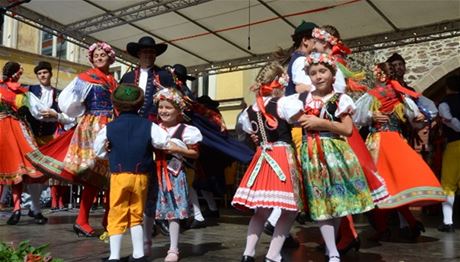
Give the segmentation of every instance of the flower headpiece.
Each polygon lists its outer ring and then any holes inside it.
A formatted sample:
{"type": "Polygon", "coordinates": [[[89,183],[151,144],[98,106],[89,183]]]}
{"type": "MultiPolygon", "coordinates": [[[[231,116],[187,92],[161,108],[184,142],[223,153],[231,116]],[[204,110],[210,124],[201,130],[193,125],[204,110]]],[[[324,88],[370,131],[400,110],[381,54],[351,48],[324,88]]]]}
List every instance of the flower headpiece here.
{"type": "Polygon", "coordinates": [[[375,65],[373,70],[373,74],[375,78],[376,79],[380,82],[385,83],[387,80],[388,79],[387,76],[383,70],[377,65],[375,65]]]}
{"type": "Polygon", "coordinates": [[[323,29],[318,28],[314,28],[312,32],[312,37],[316,39],[322,40],[327,42],[332,46],[336,46],[334,45],[338,44],[339,40],[338,38],[332,35],[323,29]]]}
{"type": "Polygon", "coordinates": [[[327,53],[322,53],[314,52],[309,55],[306,58],[305,66],[308,67],[314,64],[317,64],[322,63],[327,64],[333,68],[336,69],[336,61],[333,56],[328,55],[327,53]]]}
{"type": "Polygon", "coordinates": [[[115,62],[115,52],[112,47],[108,44],[104,42],[97,42],[93,44],[88,48],[88,58],[91,64],[93,64],[93,54],[95,50],[99,48],[100,49],[104,50],[107,54],[109,58],[109,63],[111,64],[115,62]]]}
{"type": "Polygon", "coordinates": [[[173,88],[164,88],[162,89],[161,89],[155,94],[153,99],[154,99],[155,104],[159,104],[158,103],[163,100],[166,100],[170,102],[177,108],[181,111],[183,111],[186,109],[187,105],[185,101],[181,95],[180,92],[173,88]]]}

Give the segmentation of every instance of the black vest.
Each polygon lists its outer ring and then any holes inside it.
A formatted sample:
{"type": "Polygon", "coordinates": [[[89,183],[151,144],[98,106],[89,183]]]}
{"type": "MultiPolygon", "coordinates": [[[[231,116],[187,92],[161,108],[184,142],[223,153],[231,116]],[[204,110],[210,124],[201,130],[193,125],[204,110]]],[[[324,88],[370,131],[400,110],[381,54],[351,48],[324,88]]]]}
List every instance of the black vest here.
{"type": "MultiPolygon", "coordinates": [[[[460,94],[453,94],[445,97],[442,102],[446,102],[449,107],[452,116],[460,120],[460,94]]],[[[447,142],[453,142],[459,140],[460,140],[460,132],[456,132],[451,128],[445,125],[443,125],[443,132],[447,140],[447,142]]]]}
{"type": "MultiPolygon", "coordinates": [[[[49,136],[54,134],[57,128],[58,124],[57,122],[47,122],[38,120],[32,116],[33,115],[29,112],[26,113],[27,120],[31,127],[34,136],[38,137],[49,136]]],[[[58,94],[58,90],[52,87],[53,91],[53,101],[51,107],[52,110],[53,108],[56,112],[60,112],[57,101],[58,94]]],[[[34,94],[37,98],[41,98],[42,94],[40,85],[33,85],[29,87],[29,91],[34,94]]]]}
{"type": "Polygon", "coordinates": [[[113,173],[127,172],[136,173],[150,173],[154,170],[153,153],[153,148],[151,138],[151,131],[152,123],[146,119],[134,113],[123,113],[113,121],[107,124],[107,138],[110,144],[111,149],[108,155],[109,159],[110,171],[113,173]]]}
{"type": "Polygon", "coordinates": [[[259,142],[262,142],[262,138],[260,128],[264,128],[267,138],[268,142],[273,142],[280,141],[288,143],[292,143],[291,128],[287,121],[280,118],[277,111],[277,104],[280,97],[270,99],[266,106],[266,112],[270,114],[275,118],[276,118],[278,122],[278,126],[276,128],[272,128],[268,125],[265,117],[261,113],[262,121],[264,126],[259,128],[257,117],[257,113],[252,108],[252,106],[247,109],[248,116],[251,122],[252,130],[257,130],[256,135],[258,136],[259,142]]]}

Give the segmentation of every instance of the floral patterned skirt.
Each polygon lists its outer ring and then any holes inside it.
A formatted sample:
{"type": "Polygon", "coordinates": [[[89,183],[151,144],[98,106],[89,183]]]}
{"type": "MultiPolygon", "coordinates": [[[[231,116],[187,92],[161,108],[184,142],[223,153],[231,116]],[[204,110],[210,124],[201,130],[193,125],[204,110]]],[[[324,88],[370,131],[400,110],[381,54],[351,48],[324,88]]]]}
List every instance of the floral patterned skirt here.
{"type": "Polygon", "coordinates": [[[304,141],[301,148],[301,158],[304,180],[310,213],[313,220],[324,220],[362,213],[375,208],[368,185],[362,169],[356,156],[349,146],[348,142],[340,138],[321,137],[320,139],[313,139],[307,143],[304,141]],[[322,144],[318,145],[318,141],[322,144]]]}
{"type": "Polygon", "coordinates": [[[176,176],[169,173],[168,175],[172,188],[169,192],[166,187],[167,182],[165,176],[162,176],[162,182],[158,189],[157,201],[156,202],[155,218],[161,220],[186,219],[191,216],[192,208],[191,203],[189,199],[189,192],[188,185],[185,172],[182,170],[176,176]]]}

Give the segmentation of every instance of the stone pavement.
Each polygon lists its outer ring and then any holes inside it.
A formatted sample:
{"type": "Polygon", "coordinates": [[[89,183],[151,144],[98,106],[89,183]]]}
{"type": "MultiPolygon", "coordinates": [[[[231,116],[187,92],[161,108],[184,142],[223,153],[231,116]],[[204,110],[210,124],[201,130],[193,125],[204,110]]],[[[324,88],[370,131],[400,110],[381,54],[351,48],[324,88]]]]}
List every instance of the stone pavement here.
{"type": "MultiPolygon", "coordinates": [[[[389,241],[377,243],[367,239],[374,233],[364,216],[358,216],[356,225],[362,241],[361,249],[357,252],[351,251],[346,255],[342,257],[342,261],[392,261],[399,262],[414,261],[418,262],[447,261],[460,261],[460,229],[455,233],[439,233],[436,228],[441,219],[441,215],[431,216],[423,215],[417,210],[416,214],[424,223],[427,231],[419,238],[417,243],[411,243],[401,240],[397,228],[392,228],[392,235],[389,241]]],[[[28,239],[32,245],[37,246],[48,243],[50,245],[49,250],[54,257],[61,258],[65,261],[99,261],[103,258],[108,256],[110,246],[97,238],[89,238],[77,237],[72,230],[72,225],[75,219],[77,210],[52,213],[46,209],[44,213],[49,219],[49,223],[43,226],[34,224],[32,218],[27,217],[27,213],[24,209],[19,225],[13,226],[5,225],[10,213],[6,211],[0,212],[0,241],[16,244],[21,241],[28,239]]],[[[191,261],[222,262],[240,261],[242,253],[244,249],[247,226],[250,218],[247,214],[241,214],[232,209],[223,209],[221,213],[221,218],[217,220],[209,220],[211,225],[203,229],[187,230],[180,235],[181,262],[191,261]]],[[[314,223],[303,225],[296,223],[291,232],[301,243],[300,247],[296,249],[287,249],[282,252],[286,261],[300,262],[317,261],[324,261],[324,256],[315,248],[321,240],[320,232],[314,223]]],[[[168,238],[158,234],[154,239],[152,250],[153,257],[151,261],[162,261],[168,248],[168,238]]],[[[256,260],[262,262],[270,239],[267,235],[263,235],[258,246],[256,260]]],[[[91,216],[91,222],[97,229],[102,230],[100,223],[103,214],[103,210],[95,210],[91,216]]],[[[123,240],[122,255],[128,256],[131,251],[130,237],[128,233],[123,240]]]]}

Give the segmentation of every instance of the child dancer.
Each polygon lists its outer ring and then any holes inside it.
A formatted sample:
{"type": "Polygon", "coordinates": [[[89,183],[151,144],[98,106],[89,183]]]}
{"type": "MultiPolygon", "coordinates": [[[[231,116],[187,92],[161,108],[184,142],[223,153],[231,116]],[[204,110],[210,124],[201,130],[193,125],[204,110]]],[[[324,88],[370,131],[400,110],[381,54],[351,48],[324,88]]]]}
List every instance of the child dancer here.
{"type": "Polygon", "coordinates": [[[270,246],[264,261],[282,261],[280,252],[286,237],[298,212],[304,205],[301,200],[299,186],[299,172],[295,156],[295,152],[291,144],[292,138],[288,121],[296,121],[303,115],[301,102],[295,97],[278,97],[283,95],[284,87],[288,82],[284,69],[277,63],[270,63],[260,70],[255,83],[250,89],[256,93],[257,103],[246,109],[241,115],[238,121],[246,133],[258,136],[259,145],[253,159],[248,168],[233,198],[232,205],[241,210],[253,209],[255,212],[250,221],[247,235],[246,246],[243,256],[242,261],[254,261],[255,249],[266,220],[273,208],[281,208],[282,210],[279,220],[276,224],[270,246]]]}
{"type": "Polygon", "coordinates": [[[110,204],[107,229],[110,237],[110,256],[108,261],[120,261],[120,251],[123,234],[129,226],[131,234],[133,249],[131,261],[146,261],[143,248],[143,232],[142,225],[144,206],[147,192],[148,176],[154,168],[153,153],[153,147],[165,148],[169,141],[169,135],[157,125],[138,115],[137,113],[144,100],[143,90],[133,85],[121,84],[112,94],[112,102],[119,115],[113,122],[109,123],[102,129],[98,133],[94,143],[94,150],[97,157],[102,158],[108,157],[111,175],[110,182],[110,204]]]}
{"type": "MultiPolygon", "coordinates": [[[[170,247],[164,261],[169,262],[179,261],[179,251],[178,246],[180,225],[178,220],[187,219],[191,214],[191,205],[188,195],[188,185],[183,163],[184,157],[194,159],[199,157],[198,143],[202,141],[202,136],[199,130],[195,127],[181,123],[182,119],[182,113],[186,106],[185,102],[177,90],[172,88],[164,88],[154,96],[154,100],[157,105],[160,122],[160,126],[171,136],[171,141],[175,143],[165,151],[156,153],[157,163],[158,186],[159,186],[155,218],[158,220],[168,220],[169,224],[170,247]]],[[[151,234],[147,240],[148,247],[150,250],[151,239],[151,234]]]]}
{"type": "Polygon", "coordinates": [[[326,53],[312,53],[307,58],[306,70],[316,88],[313,92],[300,94],[299,99],[305,104],[305,111],[308,117],[301,122],[305,135],[301,150],[301,160],[309,208],[312,219],[318,221],[322,235],[326,245],[326,253],[329,257],[329,261],[341,261],[335,242],[335,234],[341,217],[365,212],[373,208],[374,204],[362,169],[356,156],[344,137],[351,135],[353,127],[351,116],[355,108],[353,101],[349,96],[335,92],[333,86],[336,70],[336,61],[326,53]]]}

